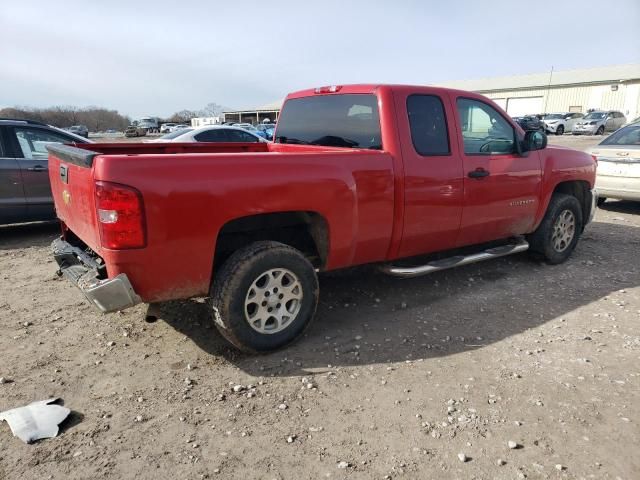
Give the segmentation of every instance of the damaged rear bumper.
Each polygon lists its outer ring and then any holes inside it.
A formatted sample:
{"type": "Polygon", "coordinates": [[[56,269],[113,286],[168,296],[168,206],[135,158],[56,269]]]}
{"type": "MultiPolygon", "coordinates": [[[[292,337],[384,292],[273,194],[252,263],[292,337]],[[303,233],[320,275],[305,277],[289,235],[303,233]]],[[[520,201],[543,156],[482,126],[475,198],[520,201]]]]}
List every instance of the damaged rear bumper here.
{"type": "Polygon", "coordinates": [[[63,275],[77,287],[91,303],[104,313],[122,310],[141,303],[141,299],[134,290],[126,274],[122,273],[111,279],[103,278],[105,271],[104,265],[99,264],[96,260],[81,249],[74,246],[59,237],[52,244],[53,255],[59,266],[60,272],[63,275]]]}

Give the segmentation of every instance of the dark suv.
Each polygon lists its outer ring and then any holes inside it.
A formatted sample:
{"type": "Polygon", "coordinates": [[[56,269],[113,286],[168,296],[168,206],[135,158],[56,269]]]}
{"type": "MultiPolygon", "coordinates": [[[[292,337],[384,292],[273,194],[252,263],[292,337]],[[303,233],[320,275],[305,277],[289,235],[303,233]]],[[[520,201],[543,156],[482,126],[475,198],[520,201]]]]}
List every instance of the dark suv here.
{"type": "Polygon", "coordinates": [[[37,122],[24,120],[0,119],[0,225],[14,223],[49,220],[54,219],[55,214],[48,173],[48,155],[46,145],[52,143],[65,143],[70,144],[91,143],[87,139],[69,132],[37,122]]]}
{"type": "Polygon", "coordinates": [[[527,115],[520,117],[513,117],[513,120],[521,126],[523,130],[527,131],[534,130],[545,132],[546,126],[538,115],[527,115]]]}

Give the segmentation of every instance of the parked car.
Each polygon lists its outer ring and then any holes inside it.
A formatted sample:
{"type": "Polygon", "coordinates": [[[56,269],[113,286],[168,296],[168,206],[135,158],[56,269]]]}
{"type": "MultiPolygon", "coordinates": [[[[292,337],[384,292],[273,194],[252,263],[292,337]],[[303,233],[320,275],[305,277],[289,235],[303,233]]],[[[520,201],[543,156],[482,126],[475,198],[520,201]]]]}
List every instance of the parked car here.
{"type": "Polygon", "coordinates": [[[182,144],[178,151],[173,143],[157,144],[50,146],[50,177],[64,234],[52,246],[60,270],[100,311],[118,311],[139,303],[209,296],[213,322],[229,342],[247,352],[263,352],[283,347],[301,335],[314,317],[319,294],[317,272],[376,262],[388,275],[413,277],[455,266],[529,250],[549,263],[558,265],[569,257],[595,209],[595,158],[584,152],[547,145],[546,133],[522,130],[494,102],[479,94],[433,87],[376,85],[319,87],[291,94],[284,102],[274,143],[182,144]],[[438,259],[414,257],[439,252],[438,259]]]}
{"type": "Polygon", "coordinates": [[[539,118],[535,115],[527,115],[520,117],[513,117],[513,120],[520,125],[521,128],[525,131],[545,131],[546,129],[544,122],[539,118]]]}
{"type": "Polygon", "coordinates": [[[584,134],[593,135],[602,135],[606,132],[615,131],[626,123],[626,117],[619,111],[609,110],[611,111],[591,111],[580,120],[576,122],[572,131],[574,135],[584,134]]]}
{"type": "Polygon", "coordinates": [[[600,204],[610,198],[640,201],[640,123],[632,123],[618,130],[590,149],[590,153],[597,157],[598,163],[596,182],[596,188],[601,196],[599,200],[600,204]]]}
{"type": "Polygon", "coordinates": [[[140,127],[136,125],[130,125],[125,129],[124,133],[125,137],[135,137],[146,136],[147,134],[147,129],[140,127]]]}
{"type": "Polygon", "coordinates": [[[566,132],[572,132],[574,125],[584,116],[582,113],[574,112],[563,112],[561,113],[553,113],[545,115],[543,118],[546,128],[547,133],[553,133],[557,135],[562,135],[566,132]]]}
{"type": "Polygon", "coordinates": [[[170,132],[171,131],[171,127],[173,127],[177,125],[176,123],[165,123],[160,126],[160,130],[158,131],[162,134],[165,134],[170,132]]]}
{"type": "Polygon", "coordinates": [[[192,128],[188,125],[184,124],[177,124],[169,128],[170,133],[171,132],[176,132],[174,131],[184,129],[188,128],[192,128]]]}
{"type": "Polygon", "coordinates": [[[265,142],[268,141],[260,136],[240,128],[217,125],[212,125],[194,129],[190,128],[177,130],[157,139],[149,140],[148,143],[171,142],[242,142],[246,143],[265,142]]]}
{"type": "Polygon", "coordinates": [[[274,124],[268,124],[262,123],[264,124],[260,124],[256,127],[259,132],[261,132],[261,136],[262,136],[268,140],[272,140],[275,130],[276,125],[274,124]]]}
{"type": "Polygon", "coordinates": [[[149,140],[145,140],[145,143],[154,143],[171,141],[177,137],[182,135],[193,130],[192,128],[188,128],[182,129],[175,130],[162,136],[161,137],[149,140]]]}
{"type": "Polygon", "coordinates": [[[63,129],[77,135],[87,138],[88,138],[89,134],[88,128],[86,126],[82,125],[76,125],[63,129]]]}
{"type": "Polygon", "coordinates": [[[22,120],[0,119],[0,224],[4,224],[51,220],[55,219],[54,205],[48,175],[48,153],[45,147],[51,143],[82,144],[90,142],[86,138],[39,122],[22,120]]]}

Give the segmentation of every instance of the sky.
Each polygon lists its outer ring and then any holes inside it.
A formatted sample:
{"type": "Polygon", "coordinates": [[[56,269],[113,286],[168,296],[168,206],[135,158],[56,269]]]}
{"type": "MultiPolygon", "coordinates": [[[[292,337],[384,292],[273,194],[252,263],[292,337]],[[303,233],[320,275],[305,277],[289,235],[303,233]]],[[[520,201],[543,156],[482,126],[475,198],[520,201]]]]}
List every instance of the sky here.
{"type": "Polygon", "coordinates": [[[612,65],[640,63],[640,0],[491,1],[335,0],[293,1],[115,0],[81,2],[66,0],[0,0],[0,107],[15,106],[45,107],[54,105],[101,106],[132,116],[167,116],[180,109],[201,109],[211,101],[232,108],[254,107],[282,99],[290,91],[331,84],[372,83],[436,84],[447,81],[544,72],[612,65]]]}

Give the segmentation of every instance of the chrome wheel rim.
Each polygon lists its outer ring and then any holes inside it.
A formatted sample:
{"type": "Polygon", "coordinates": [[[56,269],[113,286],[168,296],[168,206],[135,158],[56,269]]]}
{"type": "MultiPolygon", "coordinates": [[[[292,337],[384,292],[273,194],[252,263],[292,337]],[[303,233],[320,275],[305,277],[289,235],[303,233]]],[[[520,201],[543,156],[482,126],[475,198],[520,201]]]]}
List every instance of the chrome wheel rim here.
{"type": "Polygon", "coordinates": [[[295,320],[301,308],[303,296],[302,286],[297,276],[289,270],[280,268],[266,271],[259,275],[250,286],[246,295],[244,307],[246,320],[253,330],[263,334],[272,334],[277,333],[285,329],[295,320]]]}
{"type": "Polygon", "coordinates": [[[569,210],[564,210],[559,215],[554,224],[551,241],[554,249],[558,252],[563,252],[569,247],[575,235],[576,223],[575,215],[569,210]]]}

